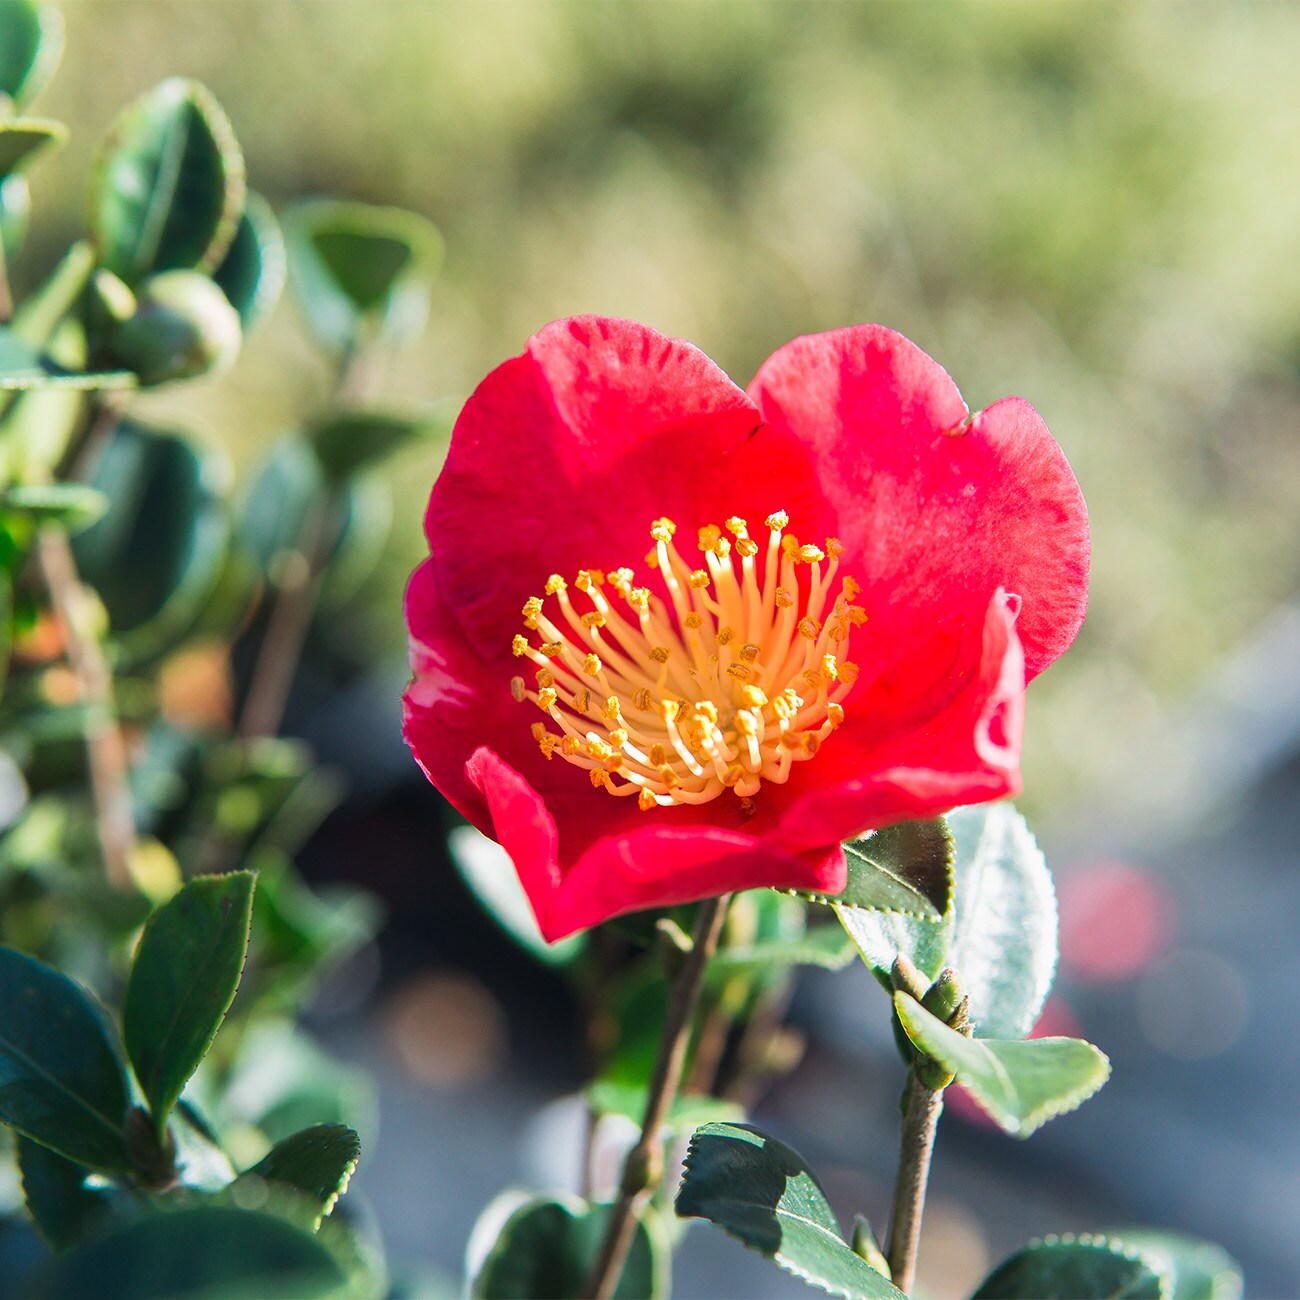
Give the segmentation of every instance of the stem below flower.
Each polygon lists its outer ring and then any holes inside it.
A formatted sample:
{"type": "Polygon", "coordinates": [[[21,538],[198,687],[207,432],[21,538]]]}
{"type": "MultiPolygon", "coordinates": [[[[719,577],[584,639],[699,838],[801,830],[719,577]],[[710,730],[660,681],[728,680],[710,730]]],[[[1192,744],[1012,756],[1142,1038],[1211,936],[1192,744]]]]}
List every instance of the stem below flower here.
{"type": "Polygon", "coordinates": [[[938,1121],[943,1109],[943,1091],[929,1089],[914,1072],[910,1075],[901,1135],[899,1167],[887,1253],[893,1284],[903,1293],[910,1293],[913,1282],[929,1172],[938,1121]]]}
{"type": "Polygon", "coordinates": [[[635,1233],[637,1204],[656,1189],[663,1176],[662,1128],[681,1081],[693,1023],[709,959],[715,951],[731,895],[702,901],[698,910],[692,937],[693,943],[672,986],[658,1053],[649,1087],[646,1110],[639,1139],[626,1158],[618,1201],[612,1207],[597,1260],[582,1292],[586,1300],[608,1300],[617,1288],[635,1233]]]}

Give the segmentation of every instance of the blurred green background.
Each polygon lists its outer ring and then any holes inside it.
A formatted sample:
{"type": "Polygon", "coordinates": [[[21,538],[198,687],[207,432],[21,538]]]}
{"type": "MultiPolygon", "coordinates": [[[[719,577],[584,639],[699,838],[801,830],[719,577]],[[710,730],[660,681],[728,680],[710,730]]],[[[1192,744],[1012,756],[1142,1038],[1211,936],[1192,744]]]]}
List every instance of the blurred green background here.
{"type": "MultiPolygon", "coordinates": [[[[628,316],[698,343],[743,384],[768,353],[794,335],[874,319],[906,332],[950,369],[973,408],[1019,392],[1042,410],[1081,478],[1096,530],[1092,610],[1077,650],[1036,687],[1026,743],[1026,805],[1031,814],[1097,780],[1141,730],[1295,590],[1300,564],[1300,207],[1299,7],[1285,5],[1052,3],[420,3],[415,0],[68,0],[66,59],[41,108],[72,125],[72,144],[35,174],[36,230],[15,278],[29,284],[74,236],[81,181],[97,138],[120,105],[165,76],[188,73],[209,84],[230,113],[247,154],[250,181],[278,206],[315,191],[413,207],[440,225],[449,248],[428,331],[390,366],[384,385],[394,401],[460,397],[546,321],[580,311],[628,316]]],[[[170,415],[231,448],[237,466],[325,394],[328,378],[285,303],[228,377],[141,400],[140,412],[170,415]]],[[[388,468],[399,495],[395,536],[382,572],[364,593],[357,656],[401,655],[400,587],[421,553],[420,512],[441,452],[424,447],[388,468]]]]}

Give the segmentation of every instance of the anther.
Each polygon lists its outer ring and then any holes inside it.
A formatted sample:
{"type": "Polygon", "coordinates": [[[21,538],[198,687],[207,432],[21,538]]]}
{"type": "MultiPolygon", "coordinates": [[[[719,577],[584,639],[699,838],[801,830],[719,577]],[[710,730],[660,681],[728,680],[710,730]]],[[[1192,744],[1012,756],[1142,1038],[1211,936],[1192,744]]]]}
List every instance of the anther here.
{"type": "Polygon", "coordinates": [[[652,699],[650,690],[646,688],[642,688],[635,692],[633,699],[634,706],[641,711],[649,711],[652,706],[652,699]]]}
{"type": "Polygon", "coordinates": [[[809,640],[815,641],[820,634],[821,626],[817,619],[805,616],[797,623],[797,629],[800,635],[809,640]]]}
{"type": "Polygon", "coordinates": [[[728,626],[724,626],[717,631],[716,638],[718,646],[725,646],[733,640],[735,636],[734,629],[728,626]]]}
{"type": "Polygon", "coordinates": [[[788,526],[789,520],[788,514],[784,511],[777,511],[767,517],[765,523],[766,527],[775,532],[783,530],[788,526]]]}
{"type": "Polygon", "coordinates": [[[548,658],[553,659],[559,657],[562,652],[563,646],[562,642],[557,641],[555,642],[543,643],[540,648],[540,652],[548,658]]]}
{"type": "Polygon", "coordinates": [[[553,595],[564,592],[567,588],[567,584],[564,578],[558,574],[553,574],[549,576],[545,585],[545,593],[548,595],[553,595]]]}
{"type": "Polygon", "coordinates": [[[530,646],[526,638],[521,634],[515,634],[512,641],[512,653],[516,656],[521,656],[527,653],[530,646]]]}
{"type": "Polygon", "coordinates": [[[542,610],[542,602],[540,598],[530,596],[522,608],[525,626],[532,630],[538,626],[536,621],[542,610]]]}
{"type": "Polygon", "coordinates": [[[545,688],[554,686],[555,682],[555,678],[553,673],[549,668],[541,667],[535,671],[535,679],[539,687],[545,688]]]}
{"type": "Polygon", "coordinates": [[[709,585],[710,579],[708,573],[704,570],[698,569],[691,572],[688,578],[688,584],[695,589],[701,589],[705,588],[709,585]]]}
{"type": "Polygon", "coordinates": [[[602,663],[599,657],[594,653],[588,653],[585,658],[582,671],[586,674],[592,676],[598,676],[602,670],[602,663]]]}
{"type": "Polygon", "coordinates": [[[791,593],[786,589],[782,587],[777,587],[775,594],[775,602],[778,607],[783,608],[790,608],[794,603],[794,599],[791,593]]]}
{"type": "Polygon", "coordinates": [[[651,536],[655,541],[666,543],[671,541],[676,531],[676,523],[665,517],[661,517],[653,522],[651,529],[651,536]]]}
{"type": "Polygon", "coordinates": [[[741,662],[748,664],[753,664],[758,658],[761,652],[761,647],[753,643],[748,643],[742,647],[739,653],[739,658],[741,662]]]}
{"type": "Polygon", "coordinates": [[[525,698],[525,683],[523,678],[519,676],[511,677],[510,687],[512,696],[516,702],[522,702],[525,698]]]}
{"type": "Polygon", "coordinates": [[[667,663],[670,657],[670,651],[669,647],[663,646],[654,646],[649,653],[649,657],[655,662],[661,664],[667,663]]]}
{"type": "Polygon", "coordinates": [[[641,811],[650,811],[658,806],[658,802],[651,790],[643,786],[638,795],[638,806],[641,811]]]}

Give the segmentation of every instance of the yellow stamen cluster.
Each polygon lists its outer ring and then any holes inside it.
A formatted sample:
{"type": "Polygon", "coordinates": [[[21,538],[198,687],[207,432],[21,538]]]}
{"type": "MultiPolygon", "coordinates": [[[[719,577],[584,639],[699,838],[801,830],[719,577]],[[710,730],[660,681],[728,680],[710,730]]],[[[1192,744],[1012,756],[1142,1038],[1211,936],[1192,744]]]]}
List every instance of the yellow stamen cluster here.
{"type": "Polygon", "coordinates": [[[559,605],[553,619],[535,596],[521,610],[526,631],[538,633],[538,643],[519,633],[512,641],[513,653],[534,663],[533,685],[519,675],[510,682],[513,697],[539,707],[556,730],[539,721],[531,729],[542,753],[588,770],[591,784],[618,796],[635,796],[641,809],[709,801],[731,789],[749,812],[763,781],[786,782],[795,762],[810,759],[844,718],[843,701],[857,677],[857,666],[843,657],[850,635],[868,616],[854,601],[861,588],[848,576],[829,600],[843,545],[831,537],[822,549],[787,534],[788,515],[778,511],[765,520],[770,535],[765,549],[751,537],[745,520],[737,517],[698,530],[702,567],[692,570],[675,548],[676,525],[666,517],[653,521],[649,560],[667,590],[668,602],[636,583],[632,569],[579,571],[572,585],[591,607],[579,610],[563,576],[551,575],[544,592],[559,605]]]}

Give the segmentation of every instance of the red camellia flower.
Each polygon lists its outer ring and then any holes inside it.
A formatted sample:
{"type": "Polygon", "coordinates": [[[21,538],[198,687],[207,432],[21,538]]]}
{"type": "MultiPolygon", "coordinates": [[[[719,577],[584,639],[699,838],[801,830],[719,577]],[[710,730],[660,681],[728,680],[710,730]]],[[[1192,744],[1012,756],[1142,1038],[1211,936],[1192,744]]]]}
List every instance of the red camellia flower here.
{"type": "Polygon", "coordinates": [[[847,882],[841,842],[890,823],[1017,793],[1025,684],[1070,645],[1084,616],[1089,545],[1084,501],[1064,456],[1033,407],[1010,397],[972,416],[946,371],[903,336],[876,325],[799,338],[774,353],[744,392],[695,347],[629,322],[587,316],[551,324],[484,380],[463,409],[425,517],[430,556],[414,573],[405,598],[414,678],[405,696],[405,737],[425,772],[456,808],[509,852],[545,937],[552,940],[619,914],[765,885],[838,893],[847,882]]]}

